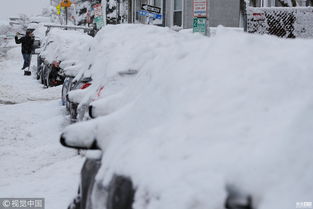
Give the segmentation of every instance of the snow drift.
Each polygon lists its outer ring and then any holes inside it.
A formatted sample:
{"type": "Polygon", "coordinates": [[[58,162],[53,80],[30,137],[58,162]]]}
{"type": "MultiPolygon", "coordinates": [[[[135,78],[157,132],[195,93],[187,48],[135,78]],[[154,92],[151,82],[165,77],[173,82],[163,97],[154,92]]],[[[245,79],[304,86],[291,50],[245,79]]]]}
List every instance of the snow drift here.
{"type": "MultiPolygon", "coordinates": [[[[136,187],[135,209],[152,209],[169,208],[173,209],[222,208],[227,194],[225,188],[229,184],[252,196],[255,209],[294,209],[297,201],[312,201],[313,189],[312,179],[313,173],[312,142],[313,128],[312,64],[310,60],[313,49],[313,42],[309,40],[284,40],[273,37],[246,34],[218,29],[215,37],[209,38],[194,34],[173,32],[166,28],[138,25],[120,25],[107,27],[98,33],[95,41],[99,44],[98,59],[91,69],[95,84],[88,89],[89,94],[94,94],[108,76],[123,68],[130,68],[135,66],[139,73],[135,80],[115,97],[116,101],[111,103],[112,97],[108,97],[108,102],[103,96],[103,104],[123,102],[112,113],[94,120],[71,125],[62,133],[72,140],[77,141],[95,137],[104,151],[101,169],[97,176],[97,181],[107,186],[113,174],[122,174],[131,177],[136,187]]],[[[96,209],[104,207],[95,201],[96,209]]]]}

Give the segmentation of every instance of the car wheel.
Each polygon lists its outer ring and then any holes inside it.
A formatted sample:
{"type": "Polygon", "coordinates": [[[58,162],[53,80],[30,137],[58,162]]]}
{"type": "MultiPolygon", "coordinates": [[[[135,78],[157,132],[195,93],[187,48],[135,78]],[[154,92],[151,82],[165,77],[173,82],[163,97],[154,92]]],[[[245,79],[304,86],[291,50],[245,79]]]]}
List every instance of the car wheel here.
{"type": "Polygon", "coordinates": [[[49,65],[45,65],[42,71],[41,77],[42,83],[43,84],[47,87],[49,87],[48,84],[49,84],[48,82],[48,78],[50,69],[48,68],[50,68],[49,65]]]}
{"type": "Polygon", "coordinates": [[[227,185],[226,188],[227,193],[228,193],[225,203],[225,208],[228,209],[253,209],[252,195],[244,193],[238,189],[238,188],[231,185],[227,185]]]}
{"type": "Polygon", "coordinates": [[[37,74],[36,72],[37,77],[36,77],[38,81],[40,78],[41,73],[43,66],[43,62],[42,58],[38,55],[37,60],[37,74]]]}
{"type": "Polygon", "coordinates": [[[81,209],[81,201],[79,196],[78,195],[68,207],[68,209],[81,209]]]}
{"type": "Polygon", "coordinates": [[[41,65],[37,67],[36,78],[38,80],[39,80],[41,76],[40,75],[42,70],[42,66],[41,65]]]}
{"type": "Polygon", "coordinates": [[[50,80],[51,66],[48,66],[45,73],[45,82],[47,87],[48,87],[52,86],[50,84],[50,80]]]}
{"type": "Polygon", "coordinates": [[[66,96],[69,90],[70,81],[71,79],[70,77],[66,77],[63,83],[62,90],[62,105],[65,105],[66,103],[66,96]]]}
{"type": "Polygon", "coordinates": [[[44,73],[46,70],[46,65],[44,65],[41,70],[40,73],[40,75],[41,83],[45,85],[44,80],[45,76],[43,75],[46,73],[44,73]]]}
{"type": "Polygon", "coordinates": [[[119,176],[115,175],[112,180],[110,184],[109,189],[107,205],[107,209],[132,209],[132,205],[134,201],[135,189],[134,191],[133,185],[131,179],[128,178],[123,176],[119,176]]]}
{"type": "Polygon", "coordinates": [[[77,120],[77,110],[78,104],[71,102],[69,104],[69,109],[71,121],[74,122],[77,120]]]}

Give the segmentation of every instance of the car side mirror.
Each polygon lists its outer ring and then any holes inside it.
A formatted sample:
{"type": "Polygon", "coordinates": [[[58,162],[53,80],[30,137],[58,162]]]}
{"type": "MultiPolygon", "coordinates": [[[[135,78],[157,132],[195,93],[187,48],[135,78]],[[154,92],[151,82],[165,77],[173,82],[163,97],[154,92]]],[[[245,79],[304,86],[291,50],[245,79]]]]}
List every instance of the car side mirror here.
{"type": "Polygon", "coordinates": [[[60,143],[64,146],[70,148],[78,149],[89,150],[100,150],[99,145],[98,147],[97,141],[96,139],[83,141],[79,140],[71,140],[67,139],[65,135],[63,133],[60,138],[60,143]]]}

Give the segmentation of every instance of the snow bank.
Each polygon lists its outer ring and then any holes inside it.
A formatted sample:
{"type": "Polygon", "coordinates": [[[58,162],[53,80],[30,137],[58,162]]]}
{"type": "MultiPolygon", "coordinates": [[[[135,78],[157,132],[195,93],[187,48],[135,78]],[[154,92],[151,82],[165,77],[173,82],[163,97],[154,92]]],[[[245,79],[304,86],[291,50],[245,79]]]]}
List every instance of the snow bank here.
{"type": "MultiPolygon", "coordinates": [[[[114,173],[130,176],[136,186],[135,209],[152,209],[169,208],[173,209],[222,208],[227,194],[225,188],[227,184],[234,185],[246,194],[252,195],[254,207],[260,209],[295,209],[295,203],[301,201],[311,201],[313,193],[313,160],[311,152],[313,145],[312,137],[313,113],[312,81],[313,73],[310,60],[313,50],[313,42],[309,40],[284,40],[267,36],[252,35],[218,29],[215,37],[209,38],[194,34],[173,32],[166,28],[138,25],[107,26],[96,37],[101,60],[96,61],[91,69],[95,83],[89,90],[89,94],[95,94],[96,90],[105,80],[118,71],[133,68],[139,70],[138,76],[122,91],[114,99],[123,101],[119,108],[109,115],[71,126],[64,131],[70,138],[82,140],[82,126],[88,127],[88,138],[96,138],[104,151],[101,169],[97,176],[97,181],[107,185],[114,173]]],[[[102,104],[115,104],[110,96],[106,102],[104,95],[102,104]]],[[[102,208],[103,204],[95,207],[102,208]]]]}
{"type": "Polygon", "coordinates": [[[1,106],[0,111],[1,117],[0,122],[1,128],[0,145],[1,160],[0,164],[2,171],[0,174],[0,195],[4,197],[41,197],[45,198],[46,208],[53,209],[66,208],[72,199],[73,195],[77,190],[77,183],[79,180],[79,174],[80,168],[83,162],[82,158],[78,157],[74,150],[67,149],[59,144],[57,139],[60,132],[65,124],[63,108],[59,104],[59,100],[53,101],[39,101],[31,102],[15,105],[7,105],[1,106]]]}
{"type": "MultiPolygon", "coordinates": [[[[67,208],[77,190],[80,170],[84,159],[78,156],[76,151],[67,149],[60,144],[58,138],[60,133],[68,123],[64,108],[60,103],[60,98],[61,86],[50,88],[43,88],[41,84],[35,80],[37,75],[33,72],[31,76],[24,76],[24,72],[20,70],[23,60],[20,47],[11,40],[17,47],[10,50],[5,58],[0,58],[0,70],[1,74],[0,81],[0,163],[1,170],[0,175],[0,196],[17,198],[22,197],[28,198],[33,197],[41,197],[45,198],[45,207],[51,209],[67,208]]],[[[36,62],[36,56],[32,56],[32,64],[36,62]]]]}

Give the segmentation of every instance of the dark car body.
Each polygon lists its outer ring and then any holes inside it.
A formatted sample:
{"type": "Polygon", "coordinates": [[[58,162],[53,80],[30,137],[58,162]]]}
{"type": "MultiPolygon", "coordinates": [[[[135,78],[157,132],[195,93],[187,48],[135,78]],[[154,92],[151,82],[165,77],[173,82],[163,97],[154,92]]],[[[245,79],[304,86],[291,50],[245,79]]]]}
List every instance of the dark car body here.
{"type": "Polygon", "coordinates": [[[68,92],[75,90],[82,90],[88,88],[91,84],[92,79],[89,77],[82,77],[78,80],[76,80],[72,78],[68,78],[67,77],[66,82],[63,86],[64,91],[62,91],[62,98],[65,98],[64,103],[65,104],[68,111],[69,111],[71,120],[72,122],[76,122],[78,114],[78,103],[74,101],[71,101],[68,95],[68,92]]]}
{"type": "Polygon", "coordinates": [[[68,206],[68,209],[82,209],[87,208],[87,203],[90,202],[90,194],[93,188],[95,181],[95,177],[100,167],[101,163],[101,159],[89,159],[87,158],[84,163],[81,170],[80,182],[77,195],[74,199],[72,203],[68,206]]]}

